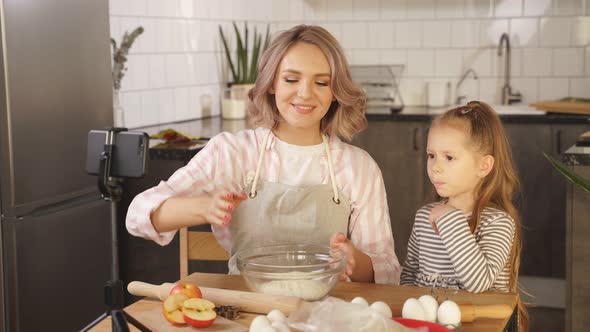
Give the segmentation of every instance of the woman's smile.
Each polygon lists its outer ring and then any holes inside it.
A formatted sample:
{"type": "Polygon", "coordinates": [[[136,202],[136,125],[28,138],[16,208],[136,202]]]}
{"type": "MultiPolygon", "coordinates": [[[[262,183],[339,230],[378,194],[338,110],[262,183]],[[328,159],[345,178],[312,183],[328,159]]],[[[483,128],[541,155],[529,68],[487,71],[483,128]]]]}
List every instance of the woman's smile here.
{"type": "Polygon", "coordinates": [[[315,106],[314,105],[304,104],[291,104],[296,112],[300,114],[308,114],[312,113],[315,108],[315,106]]]}

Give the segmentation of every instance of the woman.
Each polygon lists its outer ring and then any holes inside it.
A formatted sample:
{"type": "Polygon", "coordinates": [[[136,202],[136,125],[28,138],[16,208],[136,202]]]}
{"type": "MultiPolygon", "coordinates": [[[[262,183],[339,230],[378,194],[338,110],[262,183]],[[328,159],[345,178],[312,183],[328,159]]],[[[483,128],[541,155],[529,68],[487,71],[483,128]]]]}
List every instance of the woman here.
{"type": "Polygon", "coordinates": [[[171,176],[169,180],[137,196],[131,204],[127,217],[127,229],[131,234],[151,239],[163,245],[170,242],[176,229],[210,222],[217,241],[231,254],[229,265],[230,273],[238,273],[234,254],[241,249],[264,245],[309,243],[326,245],[343,250],[347,255],[347,268],[341,279],[383,283],[399,283],[400,267],[395,253],[384,186],[380,170],[372,158],[364,151],[341,141],[339,137],[347,140],[366,127],[364,95],[352,81],[343,51],[336,40],[322,27],[300,25],[279,34],[272,42],[261,58],[255,87],[249,92],[249,116],[258,129],[217,135],[184,167],[171,176]]]}

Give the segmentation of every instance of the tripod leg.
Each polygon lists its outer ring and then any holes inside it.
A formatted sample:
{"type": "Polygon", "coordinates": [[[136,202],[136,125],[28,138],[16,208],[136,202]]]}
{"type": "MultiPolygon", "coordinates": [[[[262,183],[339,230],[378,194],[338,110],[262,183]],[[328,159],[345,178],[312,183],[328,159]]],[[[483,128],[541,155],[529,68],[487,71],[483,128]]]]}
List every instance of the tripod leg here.
{"type": "Polygon", "coordinates": [[[102,314],[92,322],[82,329],[80,332],[85,332],[89,331],[89,330],[100,322],[105,319],[108,314],[109,313],[104,313],[102,314]]]}
{"type": "Polygon", "coordinates": [[[124,314],[123,314],[122,310],[112,310],[111,312],[112,324],[112,331],[115,332],[128,332],[130,331],[124,314]]]}
{"type": "Polygon", "coordinates": [[[153,332],[150,329],[137,320],[132,316],[128,313],[123,310],[122,311],[123,313],[127,319],[128,323],[132,325],[139,329],[140,331],[145,332],[153,332]]]}

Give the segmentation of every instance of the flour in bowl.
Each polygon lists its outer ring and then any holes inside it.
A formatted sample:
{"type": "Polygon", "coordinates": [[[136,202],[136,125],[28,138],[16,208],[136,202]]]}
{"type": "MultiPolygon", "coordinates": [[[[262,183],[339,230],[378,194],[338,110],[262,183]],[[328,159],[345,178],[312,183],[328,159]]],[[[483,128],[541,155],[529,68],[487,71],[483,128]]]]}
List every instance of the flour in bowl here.
{"type": "MultiPolygon", "coordinates": [[[[260,286],[260,291],[266,294],[291,296],[295,296],[308,301],[312,301],[320,299],[326,295],[329,291],[330,287],[321,281],[317,280],[305,280],[299,279],[297,280],[276,280],[265,283],[260,286]]],[[[303,278],[309,274],[302,272],[290,272],[285,274],[290,276],[288,277],[296,276],[300,276],[303,278]]]]}

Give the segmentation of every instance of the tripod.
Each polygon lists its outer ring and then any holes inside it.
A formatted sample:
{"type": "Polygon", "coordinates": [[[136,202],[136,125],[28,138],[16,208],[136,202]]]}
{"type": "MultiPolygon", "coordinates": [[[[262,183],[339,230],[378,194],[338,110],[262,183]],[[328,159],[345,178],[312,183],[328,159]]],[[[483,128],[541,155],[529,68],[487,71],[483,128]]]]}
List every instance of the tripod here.
{"type": "Polygon", "coordinates": [[[104,149],[100,156],[100,161],[98,177],[98,186],[102,196],[106,201],[110,202],[111,222],[111,251],[112,257],[111,276],[111,280],[107,281],[104,288],[105,302],[108,309],[92,322],[81,330],[81,332],[86,332],[110,315],[112,323],[112,332],[129,332],[128,322],[143,332],[150,332],[152,331],[123,310],[123,283],[119,278],[117,227],[117,204],[121,199],[123,191],[122,185],[122,179],[110,176],[113,156],[115,134],[127,130],[126,128],[109,128],[107,131],[104,149]]]}

